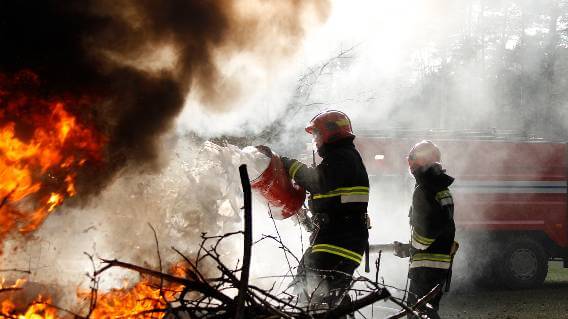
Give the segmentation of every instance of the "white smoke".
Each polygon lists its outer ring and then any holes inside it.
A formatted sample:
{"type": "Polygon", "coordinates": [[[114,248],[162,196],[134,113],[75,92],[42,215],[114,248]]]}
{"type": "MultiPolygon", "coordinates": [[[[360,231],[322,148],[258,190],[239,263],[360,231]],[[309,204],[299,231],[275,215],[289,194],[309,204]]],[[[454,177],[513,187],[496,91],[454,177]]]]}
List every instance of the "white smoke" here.
{"type": "MultiPolygon", "coordinates": [[[[62,207],[47,220],[32,238],[14,237],[2,258],[3,268],[30,269],[29,281],[50,286],[58,285],[63,298],[58,301],[68,305],[75,303],[75,288],[87,289],[89,282],[86,274],[93,271],[90,260],[83,253],[93,254],[96,258],[115,259],[152,268],[159,269],[156,245],[150,225],[156,230],[164,270],[182,258],[169,248],[174,247],[190,258],[195,255],[201,241],[201,233],[211,236],[241,230],[242,191],[238,168],[242,164],[249,164],[251,178],[261,174],[268,158],[259,153],[265,159],[260,161],[257,152],[248,148],[244,150],[232,145],[221,146],[210,142],[195,142],[186,137],[164,141],[164,149],[172,148],[164,160],[165,165],[159,172],[127,170],[86,207],[78,208],[62,207]]],[[[128,271],[114,270],[103,274],[100,286],[102,291],[123,286],[123,279],[128,278],[130,283],[137,283],[137,275],[128,271]]],[[[241,241],[230,240],[219,248],[228,265],[234,265],[242,253],[241,241]]]]}
{"type": "MultiPolygon", "coordinates": [[[[94,201],[87,206],[79,209],[63,207],[50,217],[34,235],[33,240],[17,238],[8,242],[19,249],[3,256],[2,265],[6,268],[30,269],[29,281],[57,288],[58,295],[55,301],[60,305],[73,309],[76,305],[75,289],[87,290],[89,282],[86,274],[93,271],[91,261],[83,253],[93,254],[96,258],[117,259],[155,269],[159,268],[155,242],[149,224],[156,230],[164,268],[180,260],[179,256],[169,248],[173,246],[189,257],[194,255],[201,241],[200,234],[217,235],[242,229],[240,210],[242,203],[242,192],[238,169],[241,164],[248,164],[251,179],[256,178],[267,166],[267,157],[250,147],[242,149],[230,144],[221,146],[210,142],[195,142],[186,137],[165,141],[164,148],[173,148],[160,172],[126,171],[94,201]]],[[[279,239],[291,252],[286,254],[273,239],[266,239],[253,246],[251,280],[256,285],[270,289],[276,282],[278,291],[285,290],[296,270],[298,260],[308,245],[308,234],[296,223],[293,217],[283,221],[271,220],[265,201],[255,195],[253,211],[254,241],[260,240],[265,234],[279,239]]],[[[124,279],[130,284],[137,283],[138,275],[132,272],[118,269],[104,273],[100,285],[101,291],[125,286],[124,279]]],[[[219,248],[228,266],[242,259],[241,239],[234,239],[219,248]]],[[[372,205],[370,209],[375,220],[375,230],[370,237],[374,240],[389,241],[402,238],[377,236],[390,226],[381,220],[372,205]]],[[[384,255],[381,274],[390,273],[397,264],[384,255]]],[[[393,283],[391,278],[386,278],[387,283],[393,283]]],[[[384,212],[388,208],[376,208],[384,212]]]]}

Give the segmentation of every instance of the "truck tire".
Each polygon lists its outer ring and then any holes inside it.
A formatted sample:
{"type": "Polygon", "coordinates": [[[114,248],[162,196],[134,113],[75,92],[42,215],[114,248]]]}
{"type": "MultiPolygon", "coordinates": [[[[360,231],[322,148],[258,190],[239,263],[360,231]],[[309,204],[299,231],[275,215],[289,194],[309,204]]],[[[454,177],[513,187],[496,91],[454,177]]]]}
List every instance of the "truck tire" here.
{"type": "Polygon", "coordinates": [[[502,285],[512,289],[520,289],[536,287],[542,284],[547,276],[548,268],[548,255],[540,244],[536,241],[530,238],[522,237],[524,238],[514,238],[504,245],[500,255],[499,261],[496,265],[496,272],[502,285]]]}

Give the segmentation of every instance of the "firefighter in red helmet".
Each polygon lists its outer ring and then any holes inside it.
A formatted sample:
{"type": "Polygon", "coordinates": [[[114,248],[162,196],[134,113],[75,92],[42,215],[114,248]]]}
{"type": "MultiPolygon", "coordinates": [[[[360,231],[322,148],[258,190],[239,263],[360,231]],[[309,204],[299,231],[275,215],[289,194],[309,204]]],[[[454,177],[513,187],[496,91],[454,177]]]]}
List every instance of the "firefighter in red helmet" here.
{"type": "Polygon", "coordinates": [[[310,167],[297,160],[281,157],[290,178],[310,193],[309,206],[315,226],[310,241],[311,246],[306,250],[299,265],[294,286],[307,293],[304,297],[312,302],[334,306],[343,302],[349,302],[346,290],[350,284],[354,271],[360,264],[364,254],[368,249],[368,227],[367,206],[369,198],[369,179],[361,157],[353,142],[355,137],[352,130],[350,119],[343,112],[332,110],[317,114],[308,124],[306,131],[313,136],[321,162],[317,167],[310,167]]]}
{"type": "Polygon", "coordinates": [[[408,305],[413,306],[422,297],[440,284],[440,292],[431,299],[428,305],[421,309],[432,319],[439,318],[438,309],[444,284],[448,287],[451,276],[451,268],[454,255],[458,244],[454,242],[455,226],[453,217],[454,207],[452,196],[448,188],[455,179],[447,175],[441,165],[441,153],[437,146],[430,141],[421,141],[412,147],[408,156],[409,169],[416,181],[410,212],[411,236],[410,245],[398,245],[395,254],[401,257],[410,256],[410,267],[408,275],[410,279],[408,305]]]}

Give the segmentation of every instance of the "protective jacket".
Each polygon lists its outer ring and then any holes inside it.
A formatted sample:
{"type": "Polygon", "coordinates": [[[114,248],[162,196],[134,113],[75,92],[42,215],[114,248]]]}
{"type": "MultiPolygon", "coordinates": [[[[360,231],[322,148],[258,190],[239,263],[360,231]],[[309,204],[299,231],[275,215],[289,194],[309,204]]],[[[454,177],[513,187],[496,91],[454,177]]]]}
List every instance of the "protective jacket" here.
{"type": "Polygon", "coordinates": [[[311,253],[325,253],[337,255],[352,261],[358,265],[361,261],[363,252],[368,244],[368,235],[366,214],[369,197],[369,179],[361,157],[353,143],[353,137],[348,137],[332,143],[325,144],[317,150],[323,160],[315,169],[293,159],[281,158],[289,175],[298,184],[306,189],[311,195],[309,201],[311,211],[319,229],[314,237],[311,248],[311,253]]]}
{"type": "Polygon", "coordinates": [[[427,268],[445,274],[451,265],[451,256],[455,233],[455,226],[453,217],[454,211],[453,198],[448,188],[455,180],[444,172],[439,164],[435,164],[423,172],[415,173],[417,184],[414,191],[410,213],[410,223],[412,227],[410,270],[409,274],[410,278],[415,277],[417,271],[427,268]]]}

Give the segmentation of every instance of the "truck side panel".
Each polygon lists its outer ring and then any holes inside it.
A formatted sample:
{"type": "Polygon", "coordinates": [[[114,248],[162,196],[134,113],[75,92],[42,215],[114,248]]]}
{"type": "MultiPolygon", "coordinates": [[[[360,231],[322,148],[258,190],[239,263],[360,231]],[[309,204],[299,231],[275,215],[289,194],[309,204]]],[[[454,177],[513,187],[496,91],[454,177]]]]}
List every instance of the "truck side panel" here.
{"type": "MultiPolygon", "coordinates": [[[[441,148],[443,165],[456,180],[451,188],[455,198],[456,208],[456,223],[461,229],[487,231],[536,231],[543,232],[557,245],[563,248],[568,247],[568,232],[567,157],[568,151],[565,143],[453,140],[433,140],[441,148]]],[[[409,149],[418,140],[397,138],[358,137],[356,140],[370,175],[396,177],[403,179],[408,173],[406,155],[409,149]]]]}

